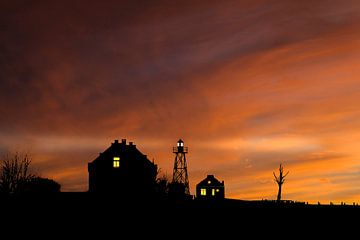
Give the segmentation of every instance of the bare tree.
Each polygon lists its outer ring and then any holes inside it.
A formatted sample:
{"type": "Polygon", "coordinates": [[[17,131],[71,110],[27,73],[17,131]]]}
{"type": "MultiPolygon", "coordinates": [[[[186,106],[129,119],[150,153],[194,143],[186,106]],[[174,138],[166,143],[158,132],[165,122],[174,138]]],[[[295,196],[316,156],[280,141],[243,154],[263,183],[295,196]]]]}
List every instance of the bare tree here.
{"type": "Polygon", "coordinates": [[[29,173],[29,166],[31,162],[31,158],[30,158],[29,154],[22,154],[18,152],[13,153],[15,154],[8,154],[4,156],[1,162],[0,173],[0,190],[4,193],[14,193],[17,191],[19,184],[28,181],[35,176],[29,173]]]}
{"type": "Polygon", "coordinates": [[[157,192],[161,195],[166,195],[168,192],[169,185],[170,181],[168,175],[165,173],[164,173],[160,175],[161,171],[160,167],[157,172],[157,180],[156,178],[157,192]]]}
{"type": "Polygon", "coordinates": [[[285,174],[283,174],[283,168],[282,164],[280,164],[279,171],[279,176],[275,176],[277,175],[273,172],[274,177],[274,181],[278,184],[278,189],[277,202],[280,202],[281,201],[282,187],[282,186],[285,181],[285,177],[288,175],[289,171],[285,174]]]}

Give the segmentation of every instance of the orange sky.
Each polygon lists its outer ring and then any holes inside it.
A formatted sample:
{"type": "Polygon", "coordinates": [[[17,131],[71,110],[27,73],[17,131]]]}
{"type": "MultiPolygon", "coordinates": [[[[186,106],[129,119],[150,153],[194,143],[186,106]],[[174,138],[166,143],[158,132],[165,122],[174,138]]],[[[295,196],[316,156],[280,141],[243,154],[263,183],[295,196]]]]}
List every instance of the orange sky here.
{"type": "Polygon", "coordinates": [[[53,3],[42,1],[26,5],[21,1],[0,4],[0,113],[0,152],[22,149],[32,153],[34,170],[43,176],[53,178],[62,184],[62,191],[87,191],[87,162],[91,161],[115,139],[127,138],[135,143],[142,152],[155,160],[164,173],[171,174],[174,157],[171,150],[179,138],[183,138],[190,151],[188,159],[191,192],[194,193],[195,185],[209,173],[225,181],[227,197],[243,199],[276,199],[276,186],[272,179],[272,174],[281,162],[290,173],[284,187],[284,198],[312,202],[360,202],[360,31],[360,4],[354,0],[250,1],[129,1],[117,2],[77,1],[53,3]]]}

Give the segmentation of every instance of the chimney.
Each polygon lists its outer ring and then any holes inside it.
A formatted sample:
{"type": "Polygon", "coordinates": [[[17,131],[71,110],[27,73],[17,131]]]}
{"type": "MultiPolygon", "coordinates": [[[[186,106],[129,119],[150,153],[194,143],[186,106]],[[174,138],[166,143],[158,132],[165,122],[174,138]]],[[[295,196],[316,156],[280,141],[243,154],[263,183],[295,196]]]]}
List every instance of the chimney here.
{"type": "Polygon", "coordinates": [[[116,138],[114,143],[117,144],[118,144],[118,140],[116,138]]]}
{"type": "Polygon", "coordinates": [[[126,139],[122,139],[122,144],[126,145],[126,139]]]}
{"type": "Polygon", "coordinates": [[[132,146],[133,146],[133,142],[129,142],[129,145],[132,146]]]}

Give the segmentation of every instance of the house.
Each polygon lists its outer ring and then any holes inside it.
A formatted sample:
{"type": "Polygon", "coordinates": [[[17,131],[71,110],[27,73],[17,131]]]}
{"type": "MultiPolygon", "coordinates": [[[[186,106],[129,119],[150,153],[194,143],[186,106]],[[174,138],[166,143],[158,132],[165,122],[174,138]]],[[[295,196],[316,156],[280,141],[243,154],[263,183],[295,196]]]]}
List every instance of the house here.
{"type": "Polygon", "coordinates": [[[197,199],[206,200],[220,200],[224,199],[225,196],[224,181],[221,182],[212,175],[207,175],[207,177],[199,183],[196,186],[196,197],[197,199]]]}
{"type": "Polygon", "coordinates": [[[116,139],[112,145],[102,153],[92,162],[88,163],[89,181],[89,192],[113,193],[126,196],[127,195],[143,195],[152,194],[155,188],[157,171],[157,166],[147,158],[147,156],[141,153],[132,142],[126,143],[126,139],[123,139],[120,144],[116,139]]]}

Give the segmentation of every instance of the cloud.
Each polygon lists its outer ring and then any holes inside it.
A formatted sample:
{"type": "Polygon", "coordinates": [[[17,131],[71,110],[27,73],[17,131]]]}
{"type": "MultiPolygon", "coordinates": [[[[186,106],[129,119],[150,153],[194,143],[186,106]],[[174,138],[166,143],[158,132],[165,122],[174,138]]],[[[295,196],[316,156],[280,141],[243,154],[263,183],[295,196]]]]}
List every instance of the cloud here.
{"type": "MultiPolygon", "coordinates": [[[[144,153],[155,159],[165,172],[171,172],[173,157],[171,148],[181,136],[190,148],[189,161],[192,186],[212,171],[227,183],[227,196],[249,198],[273,197],[274,187],[267,177],[284,160],[297,182],[292,186],[289,179],[288,197],[316,199],[310,193],[319,191],[318,185],[319,179],[330,179],[321,183],[324,192],[317,196],[322,199],[335,197],[325,191],[333,191],[330,185],[334,180],[327,175],[330,170],[345,174],[352,166],[358,166],[360,154],[357,144],[360,139],[359,110],[359,46],[360,8],[356,0],[284,1],[260,1],[135,1],[106,1],[63,1],[56,3],[41,1],[22,7],[22,3],[1,3],[0,8],[0,141],[2,150],[23,148],[32,150],[37,159],[36,168],[62,182],[65,190],[86,189],[86,163],[93,159],[116,138],[131,138],[144,153]]],[[[352,182],[345,182],[341,187],[351,190],[352,182]]],[[[348,200],[354,199],[357,194],[347,194],[348,200]]]]}

